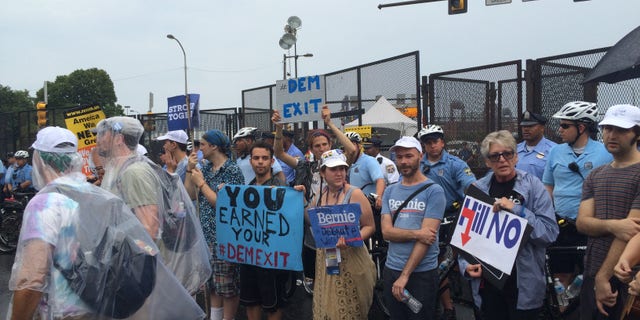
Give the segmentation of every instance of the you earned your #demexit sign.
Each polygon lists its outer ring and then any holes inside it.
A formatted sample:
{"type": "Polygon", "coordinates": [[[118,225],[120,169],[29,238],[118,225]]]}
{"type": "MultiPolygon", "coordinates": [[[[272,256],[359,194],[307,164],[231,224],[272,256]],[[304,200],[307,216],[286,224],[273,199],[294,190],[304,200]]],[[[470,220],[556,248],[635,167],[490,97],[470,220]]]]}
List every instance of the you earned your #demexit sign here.
{"type": "Polygon", "coordinates": [[[238,185],[225,185],[218,193],[216,205],[216,220],[217,240],[216,253],[219,258],[232,262],[253,265],[265,268],[301,271],[302,265],[301,256],[304,218],[303,211],[303,193],[288,187],[281,187],[238,185]]]}
{"type": "Polygon", "coordinates": [[[326,101],[325,77],[321,75],[314,76],[301,77],[295,79],[281,80],[276,82],[276,99],[277,109],[280,113],[283,123],[311,121],[321,120],[321,112],[322,106],[326,101]]]}

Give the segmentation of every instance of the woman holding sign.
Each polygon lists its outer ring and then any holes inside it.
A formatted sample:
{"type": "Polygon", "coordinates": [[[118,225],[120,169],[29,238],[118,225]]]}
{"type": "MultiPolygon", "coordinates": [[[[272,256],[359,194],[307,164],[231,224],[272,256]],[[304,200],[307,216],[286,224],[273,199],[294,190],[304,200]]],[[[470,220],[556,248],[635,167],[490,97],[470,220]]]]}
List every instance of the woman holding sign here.
{"type": "MultiPolygon", "coordinates": [[[[546,286],[544,273],[545,255],[546,247],[556,239],[559,231],[551,199],[540,180],[533,175],[515,168],[518,158],[515,140],[510,132],[503,130],[488,134],[481,144],[481,153],[492,172],[473,184],[494,199],[493,212],[505,211],[525,219],[532,229],[528,237],[521,240],[526,241],[517,254],[514,266],[505,284],[500,288],[488,281],[484,281],[484,286],[479,291],[482,301],[481,307],[484,319],[510,319],[519,320],[528,319],[535,320],[539,318],[542,309],[546,286]]],[[[465,267],[465,274],[476,278],[482,275],[483,271],[489,274],[480,264],[472,264],[465,267]]],[[[486,239],[497,239],[494,233],[486,239]]]]}
{"type": "Polygon", "coordinates": [[[339,150],[330,150],[323,153],[321,158],[320,173],[327,185],[313,198],[307,217],[314,226],[314,235],[318,248],[316,256],[316,275],[313,305],[314,319],[367,319],[369,308],[372,302],[375,282],[375,266],[362,242],[373,235],[375,228],[371,206],[361,190],[346,183],[348,166],[345,155],[339,150]],[[338,205],[356,204],[356,206],[338,206],[338,205]],[[355,207],[354,211],[346,209],[355,207]]]}

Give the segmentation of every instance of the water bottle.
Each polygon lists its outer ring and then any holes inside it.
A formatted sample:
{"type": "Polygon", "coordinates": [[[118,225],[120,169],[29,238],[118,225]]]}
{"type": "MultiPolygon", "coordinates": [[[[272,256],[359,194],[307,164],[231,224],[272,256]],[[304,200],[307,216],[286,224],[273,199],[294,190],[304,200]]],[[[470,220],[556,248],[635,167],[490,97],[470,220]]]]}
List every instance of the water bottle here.
{"type": "Polygon", "coordinates": [[[564,285],[560,282],[558,278],[554,278],[554,287],[556,294],[557,301],[559,306],[564,307],[568,306],[568,300],[566,295],[566,291],[564,285]]]}
{"type": "Polygon", "coordinates": [[[407,289],[404,289],[403,293],[403,297],[402,301],[409,307],[412,312],[418,314],[422,307],[422,303],[416,299],[409,293],[407,289]]]}
{"type": "Polygon", "coordinates": [[[567,299],[571,299],[576,297],[580,294],[581,288],[583,281],[583,276],[582,274],[577,276],[571,284],[567,287],[566,294],[567,299]]]}
{"type": "Polygon", "coordinates": [[[177,218],[183,218],[186,216],[186,212],[184,202],[179,202],[178,209],[175,214],[177,218]]]}
{"type": "Polygon", "coordinates": [[[445,272],[449,267],[453,261],[453,259],[451,258],[446,258],[439,264],[438,268],[440,271],[441,272],[445,272]]]}

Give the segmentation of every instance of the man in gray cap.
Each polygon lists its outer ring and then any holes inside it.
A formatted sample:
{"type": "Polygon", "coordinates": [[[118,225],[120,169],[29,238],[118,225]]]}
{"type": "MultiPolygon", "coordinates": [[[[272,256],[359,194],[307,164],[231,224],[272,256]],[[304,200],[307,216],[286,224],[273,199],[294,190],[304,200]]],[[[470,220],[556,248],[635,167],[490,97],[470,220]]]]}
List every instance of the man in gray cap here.
{"type": "Polygon", "coordinates": [[[518,161],[516,168],[532,174],[542,180],[542,178],[549,151],[556,143],[544,137],[545,126],[547,119],[543,116],[526,110],[523,114],[520,124],[522,132],[523,141],[517,145],[518,161]]]}

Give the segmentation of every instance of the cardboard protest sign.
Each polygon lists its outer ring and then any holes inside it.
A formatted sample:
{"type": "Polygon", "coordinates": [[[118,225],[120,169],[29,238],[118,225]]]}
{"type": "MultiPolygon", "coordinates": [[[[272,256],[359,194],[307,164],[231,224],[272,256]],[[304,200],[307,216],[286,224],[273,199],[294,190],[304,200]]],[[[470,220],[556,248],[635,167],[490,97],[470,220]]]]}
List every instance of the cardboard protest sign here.
{"type": "Polygon", "coordinates": [[[526,242],[531,231],[531,227],[527,224],[527,220],[516,215],[505,211],[493,212],[492,205],[495,201],[472,184],[468,190],[451,238],[451,245],[460,249],[465,254],[473,256],[475,260],[479,260],[483,265],[491,266],[486,273],[488,277],[495,275],[495,281],[507,280],[502,274],[510,275],[512,269],[519,250],[526,242]]]}
{"type": "Polygon", "coordinates": [[[169,131],[178,130],[187,130],[193,128],[199,127],[199,94],[189,94],[189,99],[191,118],[191,128],[189,128],[186,104],[185,95],[176,96],[168,98],[167,121],[168,129],[169,131]]]}
{"type": "Polygon", "coordinates": [[[227,261],[253,265],[265,268],[301,271],[302,267],[301,253],[302,249],[303,225],[303,194],[289,187],[252,186],[248,185],[226,185],[219,191],[216,204],[217,256],[227,261]]]}
{"type": "Polygon", "coordinates": [[[313,233],[317,248],[335,248],[337,242],[340,237],[344,237],[347,245],[355,247],[363,246],[363,240],[361,236],[359,222],[361,214],[361,208],[359,204],[343,204],[312,208],[307,211],[310,219],[313,233]]]}
{"type": "Polygon", "coordinates": [[[83,173],[88,176],[92,174],[89,167],[89,158],[91,151],[96,146],[96,134],[90,131],[95,128],[98,122],[106,118],[104,111],[99,105],[90,105],[88,106],[83,106],[71,109],[64,113],[66,128],[75,133],[78,139],[78,152],[83,156],[83,173]]]}
{"type": "Polygon", "coordinates": [[[277,109],[280,113],[283,123],[321,120],[321,112],[322,106],[326,101],[326,92],[324,76],[315,75],[315,76],[302,77],[294,79],[282,80],[276,82],[276,99],[277,109]]]}

